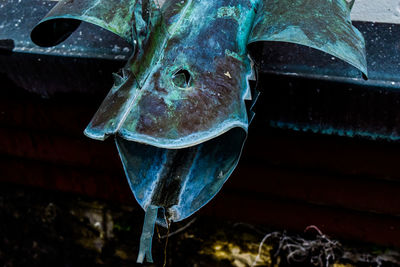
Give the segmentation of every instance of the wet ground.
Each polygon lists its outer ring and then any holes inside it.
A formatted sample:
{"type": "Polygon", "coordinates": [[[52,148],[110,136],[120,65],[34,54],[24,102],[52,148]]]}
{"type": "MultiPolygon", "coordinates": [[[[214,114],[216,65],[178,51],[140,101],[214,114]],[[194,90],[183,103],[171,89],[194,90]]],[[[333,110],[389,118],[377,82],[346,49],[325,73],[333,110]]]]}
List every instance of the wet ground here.
{"type": "MultiPolygon", "coordinates": [[[[75,195],[4,184],[0,184],[0,266],[135,266],[144,213],[137,205],[127,206],[87,198],[75,195]]],[[[312,226],[303,233],[286,233],[285,231],[237,222],[218,220],[200,215],[172,225],[166,247],[167,233],[165,229],[157,227],[153,243],[154,264],[145,266],[216,266],[363,266],[400,266],[400,252],[396,249],[363,244],[350,244],[331,239],[312,226]]]]}

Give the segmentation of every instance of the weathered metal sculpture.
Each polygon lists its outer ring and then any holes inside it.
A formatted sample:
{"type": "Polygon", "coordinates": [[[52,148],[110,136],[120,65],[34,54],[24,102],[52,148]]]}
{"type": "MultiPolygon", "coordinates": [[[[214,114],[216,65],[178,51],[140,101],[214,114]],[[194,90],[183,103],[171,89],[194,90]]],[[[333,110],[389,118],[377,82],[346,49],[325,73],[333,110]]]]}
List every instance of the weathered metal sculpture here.
{"type": "MultiPolygon", "coordinates": [[[[78,26],[81,20],[101,26],[124,38],[134,46],[134,53],[120,73],[115,75],[115,84],[86,129],[85,135],[102,141],[110,135],[114,135],[130,186],[136,199],[146,212],[138,261],[143,262],[144,258],[151,262],[151,244],[155,222],[165,226],[170,222],[183,220],[205,205],[220,189],[237,165],[246,136],[249,122],[253,115],[251,110],[246,110],[245,100],[253,101],[256,97],[250,90],[249,82],[255,75],[247,48],[248,44],[261,41],[275,41],[290,42],[315,48],[342,59],[367,74],[363,37],[351,24],[349,14],[354,1],[338,0],[171,0],[167,1],[147,0],[61,0],[32,32],[32,40],[43,46],[54,45],[66,39],[78,26]]],[[[253,56],[253,60],[257,63],[258,58],[253,56]]]]}

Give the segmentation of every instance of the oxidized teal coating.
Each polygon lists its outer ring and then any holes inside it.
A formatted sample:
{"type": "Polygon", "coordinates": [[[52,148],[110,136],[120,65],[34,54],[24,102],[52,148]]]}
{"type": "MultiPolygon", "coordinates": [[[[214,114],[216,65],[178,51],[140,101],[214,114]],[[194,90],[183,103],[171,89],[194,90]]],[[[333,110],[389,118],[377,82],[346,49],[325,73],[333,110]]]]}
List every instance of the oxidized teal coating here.
{"type": "Polygon", "coordinates": [[[246,44],[252,26],[246,21],[252,21],[254,16],[254,6],[248,1],[236,0],[226,6],[226,0],[209,2],[192,0],[184,4],[180,1],[169,1],[163,8],[161,21],[155,23],[152,33],[137,45],[137,51],[131,59],[126,73],[131,73],[136,78],[129,82],[129,87],[124,84],[116,90],[112,90],[103,103],[85,132],[90,137],[100,139],[117,132],[127,140],[139,142],[170,149],[182,148],[202,143],[237,127],[247,130],[248,123],[244,99],[250,99],[250,88],[247,80],[252,74],[250,60],[247,55],[246,44]],[[187,71],[190,76],[187,86],[182,88],[182,81],[176,81],[175,74],[181,70],[187,71]],[[125,95],[125,101],[118,101],[121,95],[125,95]],[[208,47],[200,50],[199,47],[208,47]],[[109,111],[113,111],[112,117],[109,111]]]}
{"type": "MultiPolygon", "coordinates": [[[[77,25],[72,21],[81,20],[93,23],[111,31],[128,40],[136,48],[127,64],[115,78],[114,85],[85,131],[85,135],[102,141],[110,135],[114,135],[128,181],[136,199],[147,213],[143,230],[138,261],[151,260],[151,244],[155,221],[165,226],[167,221],[180,221],[191,215],[213,198],[236,167],[245,141],[252,112],[246,109],[245,100],[252,100],[249,81],[254,75],[247,48],[248,44],[260,41],[278,41],[291,42],[312,47],[333,55],[353,65],[366,74],[365,50],[363,37],[351,24],[349,17],[351,5],[344,0],[173,0],[167,1],[139,0],[62,0],[34,30],[32,34],[33,40],[42,45],[50,45],[62,41],[77,25]],[[50,36],[44,37],[42,30],[50,30],[50,36]]],[[[252,59],[257,62],[256,56],[252,59]]]]}
{"type": "Polygon", "coordinates": [[[353,6],[354,0],[349,3],[344,0],[321,0],[317,1],[313,0],[265,0],[261,2],[259,15],[255,21],[249,43],[261,41],[274,41],[289,42],[307,46],[323,51],[341,59],[359,69],[367,76],[367,66],[365,54],[365,44],[362,35],[356,28],[351,25],[350,14],[351,7],[353,6]]]}
{"type": "Polygon", "coordinates": [[[33,30],[31,35],[34,42],[39,45],[44,46],[53,46],[63,41],[72,33],[68,30],[74,30],[79,26],[71,21],[69,23],[73,25],[72,29],[66,27],[67,22],[57,23],[64,20],[74,20],[83,21],[97,25],[110,31],[120,36],[130,43],[132,43],[133,39],[132,24],[133,26],[133,14],[132,10],[137,0],[61,0],[33,30]]]}
{"type": "Polygon", "coordinates": [[[138,203],[147,211],[141,240],[141,247],[137,261],[141,262],[145,256],[151,259],[148,253],[151,242],[152,230],[157,219],[147,215],[148,212],[154,212],[154,207],[160,208],[157,218],[158,224],[166,226],[167,222],[178,221],[187,218],[211,200],[217,193],[236,167],[238,163],[246,135],[245,131],[237,127],[220,136],[201,144],[181,149],[165,149],[136,142],[131,142],[117,136],[116,142],[130,186],[138,203]]]}
{"type": "MultiPolygon", "coordinates": [[[[208,202],[220,189],[237,165],[246,136],[246,132],[240,128],[234,128],[225,134],[203,143],[183,149],[165,149],[129,141],[117,136],[116,141],[130,186],[139,204],[143,207],[155,206],[163,208],[166,216],[170,221],[179,221],[190,216],[208,202]]],[[[164,214],[159,214],[158,219],[159,224],[166,225],[164,214]]]]}

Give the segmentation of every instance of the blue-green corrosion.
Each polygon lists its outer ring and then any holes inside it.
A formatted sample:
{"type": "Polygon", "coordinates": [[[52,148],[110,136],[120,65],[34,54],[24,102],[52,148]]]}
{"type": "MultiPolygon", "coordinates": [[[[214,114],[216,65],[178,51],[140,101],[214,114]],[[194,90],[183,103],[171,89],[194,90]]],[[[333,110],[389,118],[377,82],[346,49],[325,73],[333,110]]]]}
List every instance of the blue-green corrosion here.
{"type": "Polygon", "coordinates": [[[180,221],[191,215],[213,198],[236,167],[246,138],[249,121],[252,116],[251,110],[246,110],[245,100],[254,100],[248,81],[254,76],[252,60],[257,63],[257,57],[250,58],[247,47],[249,43],[264,41],[291,42],[312,47],[333,55],[351,64],[366,74],[365,50],[363,37],[351,24],[349,16],[352,3],[343,0],[116,0],[61,0],[32,32],[32,39],[40,45],[49,46],[63,41],[78,25],[79,21],[94,23],[117,34],[132,44],[134,51],[126,66],[115,77],[114,85],[85,131],[86,136],[103,141],[107,136],[114,135],[128,181],[136,199],[146,212],[138,261],[151,260],[151,243],[155,222],[165,226],[172,221],[180,221]]]}
{"type": "Polygon", "coordinates": [[[350,10],[353,5],[354,1],[338,0],[263,0],[260,9],[260,14],[254,23],[254,27],[248,43],[263,41],[277,41],[294,43],[311,47],[323,51],[343,60],[357,68],[367,75],[367,66],[365,54],[365,44],[362,35],[356,28],[351,25],[350,16],[350,10]]]}
{"type": "Polygon", "coordinates": [[[242,5],[240,0],[230,2],[227,7],[225,0],[209,3],[205,1],[170,1],[163,7],[161,21],[155,21],[150,35],[138,45],[137,51],[133,56],[127,66],[126,72],[133,79],[127,87],[126,83],[111,91],[86,130],[86,134],[92,138],[103,139],[108,135],[118,132],[126,139],[165,148],[175,149],[196,145],[211,139],[236,127],[242,127],[246,132],[248,123],[244,99],[250,99],[250,89],[247,78],[251,76],[251,65],[246,50],[247,40],[252,26],[247,22],[253,20],[254,9],[252,4],[242,5]],[[124,95],[123,101],[118,100],[124,95]],[[181,82],[186,77],[187,81],[181,82]]]}

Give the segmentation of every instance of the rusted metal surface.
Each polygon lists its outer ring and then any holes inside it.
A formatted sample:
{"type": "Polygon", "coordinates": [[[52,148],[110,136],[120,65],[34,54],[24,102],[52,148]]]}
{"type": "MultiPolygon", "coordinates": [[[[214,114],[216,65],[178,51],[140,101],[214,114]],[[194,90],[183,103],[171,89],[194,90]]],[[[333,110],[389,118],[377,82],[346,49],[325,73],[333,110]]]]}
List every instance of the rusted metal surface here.
{"type": "Polygon", "coordinates": [[[50,46],[65,40],[78,26],[81,20],[98,25],[131,42],[134,51],[126,66],[115,77],[115,84],[85,131],[86,136],[103,141],[109,135],[118,135],[116,142],[132,190],[140,205],[153,215],[146,216],[138,261],[142,262],[145,257],[152,262],[150,246],[158,207],[158,222],[165,225],[169,222],[183,220],[207,203],[220,189],[237,165],[246,136],[249,121],[244,100],[256,99],[251,93],[249,81],[254,75],[246,45],[259,41],[278,41],[293,42],[319,49],[338,57],[358,68],[366,75],[366,63],[363,36],[351,26],[349,15],[352,3],[345,1],[319,1],[317,5],[307,0],[294,2],[286,1],[226,0],[211,1],[189,0],[174,0],[163,2],[148,0],[126,1],[76,1],[64,0],[55,6],[49,14],[32,32],[32,40],[41,46],[50,46]]]}

